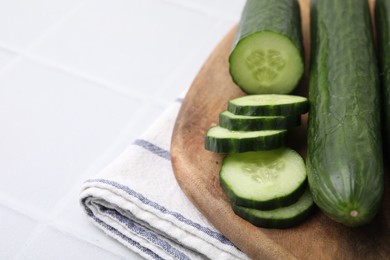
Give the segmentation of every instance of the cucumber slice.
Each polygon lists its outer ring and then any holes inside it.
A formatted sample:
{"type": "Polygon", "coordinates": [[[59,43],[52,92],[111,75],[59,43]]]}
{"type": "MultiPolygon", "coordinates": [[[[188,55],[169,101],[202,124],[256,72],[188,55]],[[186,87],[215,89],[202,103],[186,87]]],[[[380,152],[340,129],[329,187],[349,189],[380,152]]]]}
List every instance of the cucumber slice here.
{"type": "Polygon", "coordinates": [[[267,151],[262,151],[237,154],[229,154],[223,160],[220,172],[220,182],[223,189],[229,198],[231,202],[239,206],[267,210],[273,209],[289,205],[297,201],[304,191],[306,182],[306,171],[305,164],[302,158],[298,153],[288,147],[267,151]]]}
{"type": "Polygon", "coordinates": [[[262,95],[249,95],[240,97],[233,99],[228,102],[228,110],[232,113],[237,115],[260,116],[276,116],[299,115],[308,112],[308,107],[309,105],[308,100],[306,97],[290,95],[274,94],[266,94],[262,95]]]}
{"type": "Polygon", "coordinates": [[[249,132],[237,131],[233,131],[223,128],[219,126],[215,126],[210,128],[206,133],[205,144],[205,149],[218,153],[239,153],[251,151],[268,150],[278,148],[284,145],[286,140],[286,130],[275,130],[253,131],[249,132]]]}
{"type": "Polygon", "coordinates": [[[222,111],[219,116],[219,125],[224,128],[237,131],[247,131],[270,130],[274,130],[287,129],[296,126],[300,125],[301,121],[300,115],[284,116],[248,116],[236,115],[228,111],[222,111]]]}
{"type": "Polygon", "coordinates": [[[241,16],[240,23],[229,59],[230,73],[234,82],[244,91],[249,94],[262,94],[271,93],[286,94],[291,92],[298,84],[304,70],[303,47],[301,30],[300,11],[297,1],[287,0],[248,0],[244,8],[241,16]]]}
{"type": "Polygon", "coordinates": [[[237,215],[246,220],[254,225],[259,227],[270,228],[276,228],[280,229],[284,228],[288,228],[299,224],[309,217],[315,207],[310,191],[307,188],[306,190],[296,203],[292,204],[288,206],[279,208],[272,210],[260,210],[238,206],[233,204],[232,206],[233,210],[237,215]]]}

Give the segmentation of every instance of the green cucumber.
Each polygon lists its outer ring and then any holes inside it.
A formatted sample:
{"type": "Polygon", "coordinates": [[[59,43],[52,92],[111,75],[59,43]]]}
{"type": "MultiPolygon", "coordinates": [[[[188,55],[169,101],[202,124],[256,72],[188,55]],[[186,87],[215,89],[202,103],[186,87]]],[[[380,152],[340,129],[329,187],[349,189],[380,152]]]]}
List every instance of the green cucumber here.
{"type": "Polygon", "coordinates": [[[254,131],[248,132],[236,131],[232,131],[222,127],[218,126],[214,126],[209,129],[206,134],[205,143],[205,149],[218,153],[239,153],[253,151],[264,150],[268,150],[278,148],[284,145],[286,141],[286,130],[272,130],[254,131]]]}
{"type": "Polygon", "coordinates": [[[300,11],[299,6],[296,0],[247,0],[246,4],[242,12],[239,26],[229,59],[229,68],[232,79],[243,91],[249,94],[265,94],[273,93],[286,94],[292,92],[299,82],[304,72],[304,54],[302,40],[300,11]]]}
{"type": "Polygon", "coordinates": [[[380,123],[380,101],[378,71],[368,4],[367,0],[312,0],[311,5],[311,64],[309,94],[310,106],[308,128],[308,140],[307,171],[309,184],[315,203],[321,208],[324,213],[334,220],[348,226],[359,226],[371,221],[377,213],[381,203],[384,187],[381,128],[380,123]]]}
{"type": "Polygon", "coordinates": [[[279,229],[288,228],[299,224],[309,217],[315,207],[312,197],[308,188],[306,190],[297,202],[288,206],[274,209],[275,210],[261,210],[239,206],[233,204],[232,206],[233,210],[237,215],[246,220],[254,225],[259,227],[270,228],[275,228],[279,229]]]}
{"type": "Polygon", "coordinates": [[[236,115],[228,111],[222,111],[219,116],[219,125],[224,128],[237,131],[248,131],[269,130],[273,130],[286,129],[300,125],[301,119],[300,115],[284,116],[248,116],[236,115]]]}
{"type": "Polygon", "coordinates": [[[232,154],[228,154],[223,160],[221,169],[219,174],[221,186],[233,204],[240,206],[265,210],[273,209],[289,205],[297,201],[304,191],[306,182],[306,171],[305,164],[301,156],[296,152],[289,148],[280,148],[274,150],[232,154]]]}
{"type": "Polygon", "coordinates": [[[384,127],[385,127],[384,132],[388,147],[390,143],[390,1],[386,0],[375,0],[375,18],[377,33],[377,37],[379,56],[380,73],[379,74],[381,78],[383,96],[382,100],[383,104],[384,127]]]}
{"type": "Polygon", "coordinates": [[[279,116],[298,115],[306,113],[308,110],[308,99],[305,97],[292,95],[274,94],[264,94],[262,95],[248,95],[236,98],[229,100],[228,105],[228,110],[232,113],[237,115],[260,116],[279,116]]]}

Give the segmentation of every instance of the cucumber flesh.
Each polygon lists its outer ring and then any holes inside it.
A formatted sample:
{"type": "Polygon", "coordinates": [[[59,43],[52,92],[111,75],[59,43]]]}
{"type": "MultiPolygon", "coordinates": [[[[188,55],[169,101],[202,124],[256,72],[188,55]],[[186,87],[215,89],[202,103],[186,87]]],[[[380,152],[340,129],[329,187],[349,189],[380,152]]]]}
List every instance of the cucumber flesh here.
{"type": "Polygon", "coordinates": [[[279,208],[272,210],[261,210],[239,206],[233,204],[232,206],[233,210],[236,214],[254,225],[259,227],[270,228],[276,228],[280,229],[284,228],[288,228],[299,224],[309,217],[315,207],[310,191],[307,188],[306,190],[296,203],[292,204],[288,206],[279,208]]]}
{"type": "Polygon", "coordinates": [[[296,152],[289,148],[274,149],[276,150],[252,152],[236,154],[229,154],[223,160],[219,176],[221,185],[231,202],[238,206],[267,210],[289,205],[297,201],[304,191],[306,182],[306,170],[304,162],[301,156],[296,152]]]}
{"type": "Polygon", "coordinates": [[[276,33],[266,31],[262,31],[251,35],[241,40],[236,46],[230,57],[230,72],[235,82],[248,94],[255,94],[278,93],[283,94],[290,93],[297,85],[302,75],[304,69],[300,52],[287,37],[276,33]]]}
{"type": "Polygon", "coordinates": [[[278,148],[284,145],[286,141],[286,130],[274,130],[252,131],[248,132],[240,131],[232,131],[228,129],[218,126],[214,126],[209,129],[206,134],[205,143],[205,149],[218,153],[239,153],[251,151],[268,150],[278,148]]]}
{"type": "Polygon", "coordinates": [[[228,110],[232,113],[237,115],[260,116],[277,116],[298,115],[303,114],[307,112],[309,107],[308,99],[305,97],[292,95],[272,94],[266,94],[262,95],[249,95],[236,98],[232,99],[228,102],[228,110]]]}
{"type": "Polygon", "coordinates": [[[219,116],[219,125],[224,128],[237,131],[248,131],[269,130],[273,130],[286,129],[300,125],[301,121],[300,115],[284,116],[250,116],[236,115],[228,111],[222,111],[219,116]]]}

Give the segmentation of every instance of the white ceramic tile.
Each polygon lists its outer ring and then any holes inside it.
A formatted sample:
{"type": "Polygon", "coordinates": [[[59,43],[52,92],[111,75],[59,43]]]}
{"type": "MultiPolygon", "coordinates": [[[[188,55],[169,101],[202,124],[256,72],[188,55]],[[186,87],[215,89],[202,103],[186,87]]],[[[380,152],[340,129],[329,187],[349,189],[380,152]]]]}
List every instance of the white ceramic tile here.
{"type": "Polygon", "coordinates": [[[156,104],[149,104],[146,111],[145,112],[144,116],[138,118],[136,122],[137,128],[135,128],[131,131],[135,134],[135,138],[137,138],[141,136],[162,114],[168,107],[169,106],[171,102],[166,102],[168,103],[164,105],[156,104]]]}
{"type": "Polygon", "coordinates": [[[202,11],[209,14],[226,18],[234,21],[238,21],[240,17],[243,7],[245,3],[245,0],[166,0],[180,5],[183,5],[196,10],[202,11]]]}
{"type": "Polygon", "coordinates": [[[213,13],[223,13],[227,15],[227,17],[233,18],[234,19],[238,21],[238,19],[239,19],[246,0],[189,0],[187,1],[195,2],[202,6],[206,9],[212,10],[213,13]]]}
{"type": "Polygon", "coordinates": [[[13,0],[11,1],[0,1],[0,41],[9,44],[11,44],[19,48],[27,45],[38,37],[64,15],[77,6],[81,0],[69,0],[65,1],[59,0],[36,0],[32,1],[28,0],[13,0]]]}
{"type": "Polygon", "coordinates": [[[205,38],[209,37],[218,20],[214,17],[162,1],[152,0],[141,1],[137,0],[98,0],[92,1],[72,17],[42,43],[32,50],[33,54],[52,60],[92,77],[119,87],[131,95],[135,92],[147,93],[152,96],[163,84],[165,78],[188,57],[200,51],[205,38]]]}
{"type": "Polygon", "coordinates": [[[0,205],[0,255],[0,259],[8,259],[14,255],[18,250],[26,245],[26,242],[37,226],[39,224],[33,220],[10,209],[0,205]]]}
{"type": "Polygon", "coordinates": [[[125,259],[116,254],[105,250],[99,247],[81,240],[75,237],[52,228],[46,228],[30,243],[26,249],[22,251],[20,255],[18,255],[19,259],[56,259],[60,260],[75,259],[96,260],[103,259],[101,260],[112,259],[125,259]]]}
{"type": "Polygon", "coordinates": [[[220,42],[226,35],[234,26],[234,22],[228,20],[224,20],[219,22],[213,29],[213,33],[209,36],[201,46],[201,50],[192,57],[185,63],[174,71],[173,72],[168,79],[164,82],[166,86],[162,90],[158,92],[158,96],[162,97],[167,100],[173,100],[188,89],[199,72],[204,63],[220,42]]]}
{"type": "Polygon", "coordinates": [[[5,66],[17,56],[17,54],[11,51],[1,48],[0,49],[0,70],[5,66]]]}
{"type": "Polygon", "coordinates": [[[49,213],[52,208],[66,193],[69,188],[78,180],[89,165],[93,163],[109,146],[117,137],[125,126],[131,121],[141,104],[139,101],[118,95],[105,88],[28,60],[23,60],[0,78],[0,119],[2,126],[0,130],[1,141],[0,152],[0,164],[2,168],[2,175],[0,183],[0,191],[25,204],[43,211],[49,213]]]}

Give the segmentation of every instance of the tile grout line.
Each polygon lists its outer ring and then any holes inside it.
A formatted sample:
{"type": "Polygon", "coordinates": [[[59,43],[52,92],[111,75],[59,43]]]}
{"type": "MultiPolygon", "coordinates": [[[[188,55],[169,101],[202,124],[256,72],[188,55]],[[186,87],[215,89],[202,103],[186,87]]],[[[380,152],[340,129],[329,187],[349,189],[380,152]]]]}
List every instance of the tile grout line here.
{"type": "Polygon", "coordinates": [[[8,46],[4,46],[1,42],[0,44],[0,48],[2,48],[15,53],[18,53],[18,56],[16,57],[1,69],[0,70],[0,76],[9,69],[7,67],[11,67],[23,58],[27,58],[33,61],[52,68],[57,70],[87,81],[112,92],[129,98],[134,98],[140,100],[144,102],[152,102],[161,105],[166,106],[168,102],[163,102],[159,99],[153,96],[152,95],[152,100],[144,94],[136,91],[130,94],[124,90],[125,86],[106,81],[95,76],[92,76],[85,73],[81,73],[71,68],[41,57],[41,56],[29,53],[23,50],[19,50],[8,46]]]}
{"type": "MultiPolygon", "coordinates": [[[[29,52],[31,49],[44,40],[47,35],[49,34],[69,17],[79,10],[91,0],[83,0],[76,8],[65,15],[58,21],[51,26],[38,38],[31,43],[24,49],[20,49],[14,48],[6,44],[0,42],[0,47],[13,52],[18,55],[12,60],[0,69],[0,76],[2,75],[20,61],[21,59],[26,58],[39,62],[47,66],[53,67],[56,69],[96,84],[102,87],[107,88],[118,94],[148,102],[156,103],[165,106],[168,104],[160,100],[156,94],[152,96],[152,100],[144,94],[137,92],[130,94],[124,90],[126,87],[119,84],[115,84],[93,76],[85,74],[84,72],[79,72],[63,65],[51,61],[29,52]]],[[[176,67],[163,83],[164,86],[157,93],[161,94],[162,90],[167,88],[175,81],[173,80],[183,69],[183,64],[186,66],[191,63],[197,55],[193,54],[185,59],[186,60],[176,67]]],[[[190,8],[191,5],[180,3],[175,0],[161,0],[168,4],[186,8],[187,9],[198,11],[204,9],[200,7],[190,8]]],[[[208,12],[200,12],[209,15],[213,13],[212,11],[208,12]]],[[[218,24],[226,21],[219,21],[218,24]]],[[[214,28],[219,27],[216,24],[214,28]]],[[[223,15],[222,18],[227,19],[223,15]]]]}
{"type": "Polygon", "coordinates": [[[72,16],[84,7],[86,4],[92,0],[83,0],[71,10],[65,14],[48,28],[37,38],[28,45],[24,50],[25,53],[27,49],[27,51],[39,44],[43,41],[45,40],[45,38],[62,24],[64,23],[72,16]]]}
{"type": "MultiPolygon", "coordinates": [[[[0,76],[3,74],[24,58],[28,58],[32,60],[61,71],[96,84],[100,87],[103,87],[112,91],[117,94],[126,96],[126,97],[138,99],[142,101],[155,103],[164,106],[168,105],[169,103],[161,101],[156,94],[149,97],[139,92],[134,92],[130,94],[124,90],[125,86],[106,81],[95,76],[88,75],[83,72],[79,72],[68,67],[41,57],[41,56],[30,53],[29,50],[30,50],[45,39],[45,37],[49,34],[69,17],[79,10],[91,0],[84,0],[75,8],[64,16],[50,27],[38,38],[31,43],[24,49],[17,49],[0,42],[0,47],[13,52],[18,55],[12,60],[0,69],[0,76]]],[[[169,87],[177,76],[183,69],[182,67],[191,63],[197,55],[193,54],[185,58],[187,59],[174,69],[163,83],[163,87],[156,93],[161,94],[163,90],[169,87]]],[[[187,7],[186,5],[180,4],[172,0],[161,0],[170,4],[187,7]]],[[[219,21],[213,28],[217,28],[219,23],[220,24],[227,21],[219,21]]]]}
{"type": "Polygon", "coordinates": [[[54,30],[69,19],[71,16],[82,8],[91,0],[83,0],[71,10],[68,12],[64,14],[55,22],[51,25],[45,30],[44,30],[42,34],[37,38],[33,40],[25,47],[21,49],[16,49],[9,46],[5,48],[11,51],[16,52],[16,56],[8,63],[0,69],[0,76],[1,76],[7,71],[10,69],[21,60],[22,60],[26,53],[31,49],[41,42],[54,30]]]}
{"type": "Polygon", "coordinates": [[[8,196],[1,191],[0,192],[0,207],[8,208],[9,209],[17,213],[25,216],[39,223],[40,222],[45,221],[45,219],[44,215],[37,211],[33,210],[30,208],[26,207],[17,201],[12,199],[9,199],[9,196],[8,196]],[[14,206],[17,205],[16,207],[14,206]]]}
{"type": "Polygon", "coordinates": [[[27,53],[24,56],[32,60],[40,63],[44,65],[66,73],[99,86],[110,90],[115,93],[125,97],[134,98],[141,100],[145,99],[144,95],[138,92],[134,92],[134,94],[130,95],[124,90],[124,86],[119,85],[108,82],[95,76],[92,76],[85,73],[81,73],[71,68],[49,60],[41,57],[38,55],[27,53]]]}

